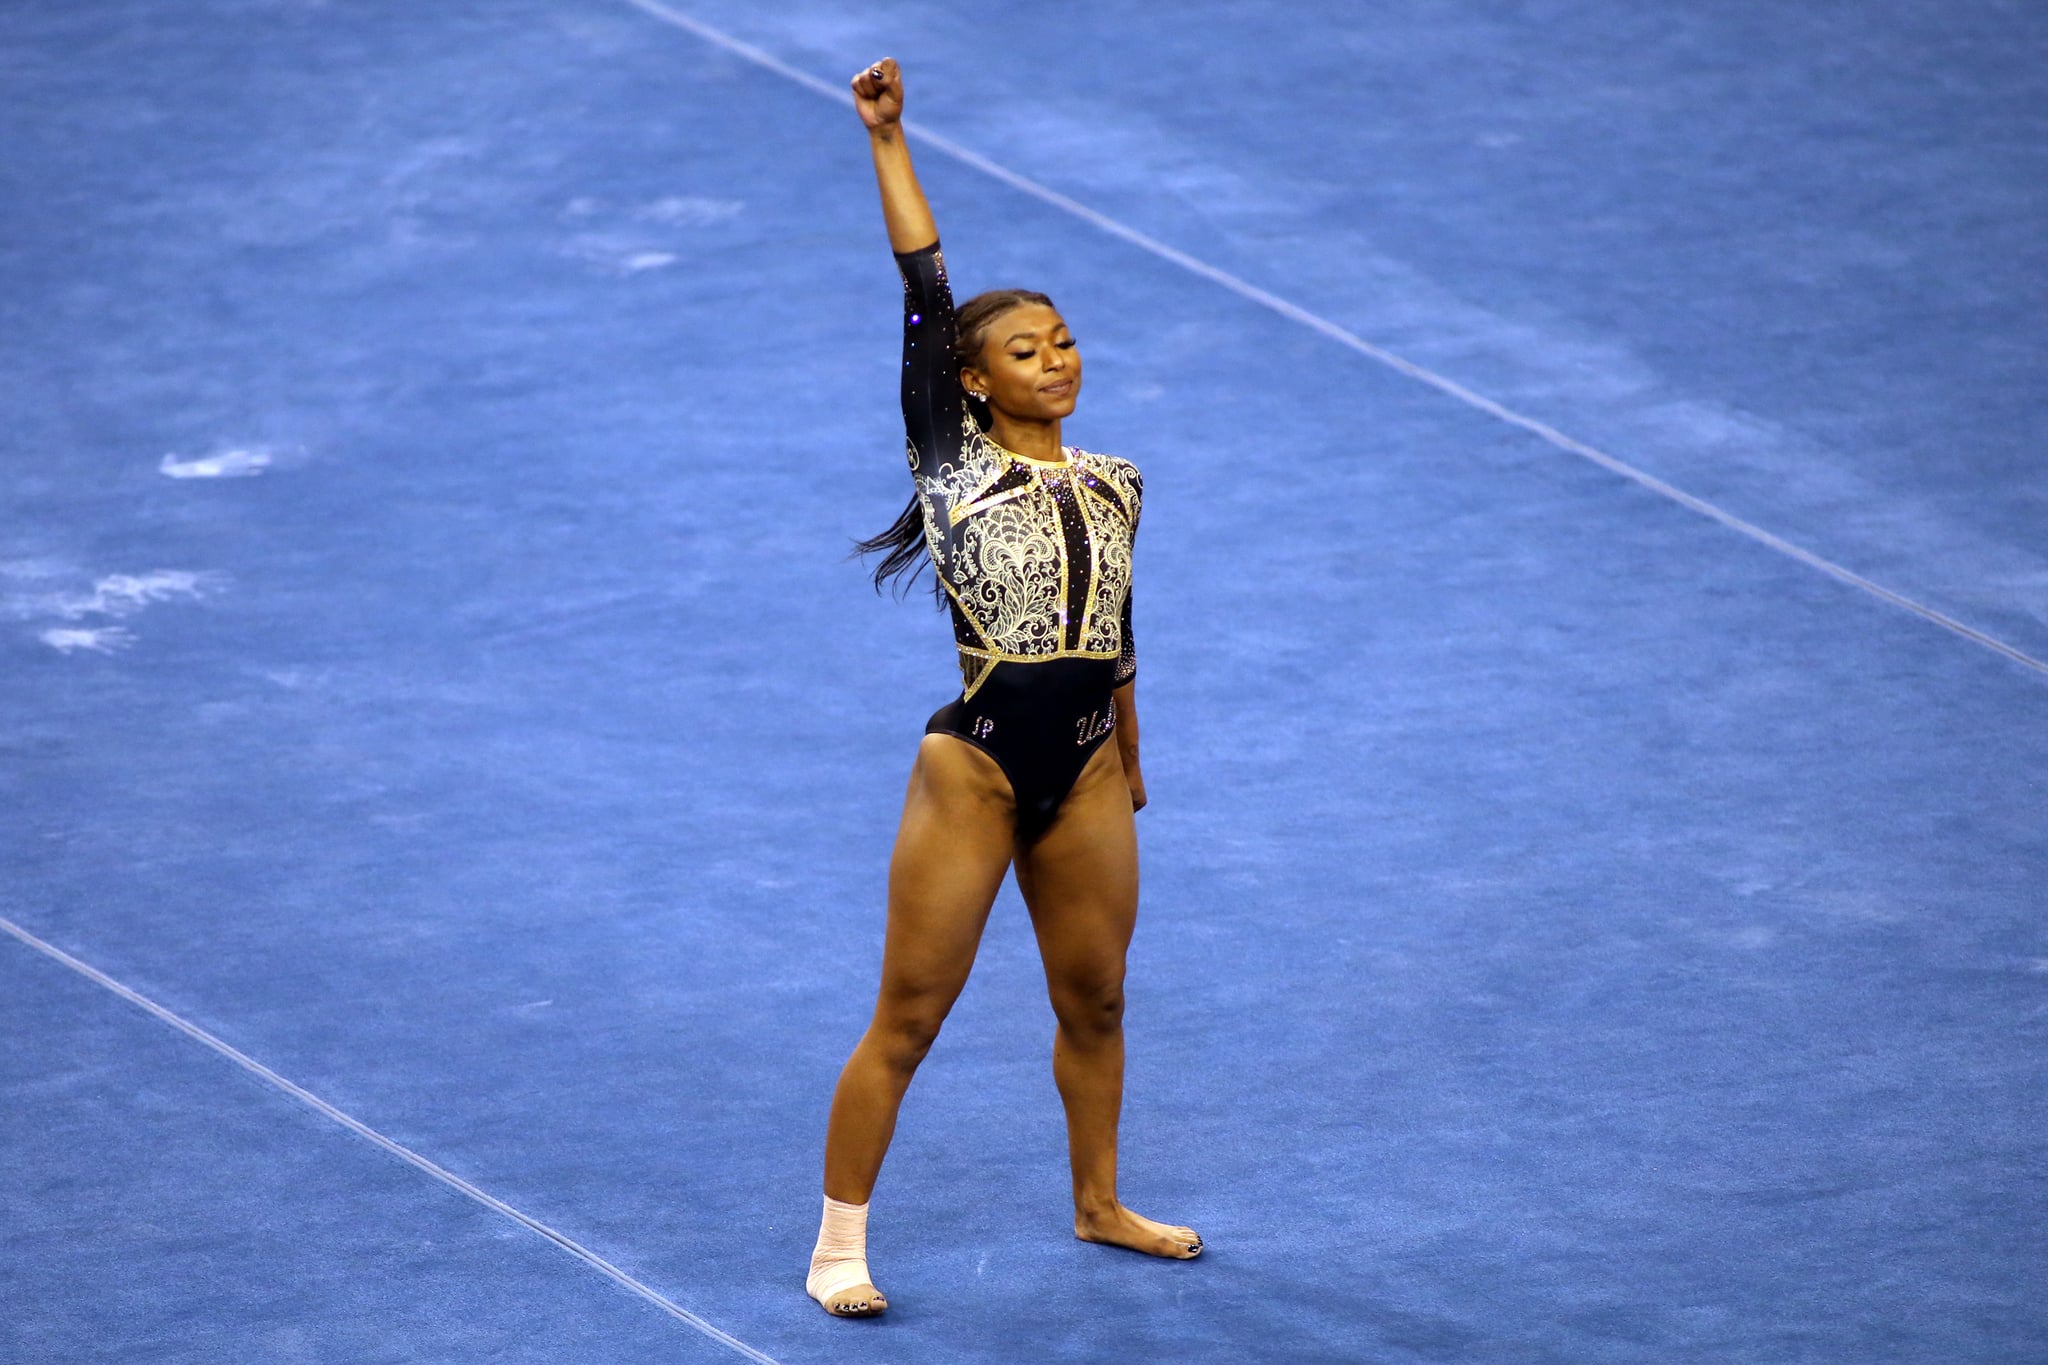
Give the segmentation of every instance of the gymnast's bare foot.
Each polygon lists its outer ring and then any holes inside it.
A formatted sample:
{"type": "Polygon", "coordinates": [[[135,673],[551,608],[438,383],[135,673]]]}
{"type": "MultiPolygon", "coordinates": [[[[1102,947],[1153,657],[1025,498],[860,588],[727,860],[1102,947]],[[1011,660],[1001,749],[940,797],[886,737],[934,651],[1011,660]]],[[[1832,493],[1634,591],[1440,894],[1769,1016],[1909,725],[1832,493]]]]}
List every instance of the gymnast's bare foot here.
{"type": "Polygon", "coordinates": [[[878,1316],[888,1308],[887,1299],[871,1284],[863,1283],[825,1296],[820,1301],[825,1310],[835,1316],[852,1317],[878,1316]]]}
{"type": "Polygon", "coordinates": [[[1190,1228],[1164,1224],[1142,1217],[1119,1203],[1098,1212],[1076,1210],[1075,1235],[1082,1240],[1126,1247],[1150,1255],[1168,1258],[1192,1259],[1202,1252],[1202,1239],[1190,1228]]]}

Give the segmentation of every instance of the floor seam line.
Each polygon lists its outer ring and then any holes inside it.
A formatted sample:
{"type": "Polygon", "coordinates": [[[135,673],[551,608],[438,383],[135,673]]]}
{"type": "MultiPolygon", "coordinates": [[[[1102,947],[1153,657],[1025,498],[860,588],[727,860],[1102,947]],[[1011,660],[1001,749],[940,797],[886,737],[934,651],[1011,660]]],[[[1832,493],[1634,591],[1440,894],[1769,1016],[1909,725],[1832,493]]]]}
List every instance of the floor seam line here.
{"type": "MultiPolygon", "coordinates": [[[[1355,334],[1339,324],[1033,180],[913,120],[901,121],[906,133],[962,163],[1315,332],[1478,411],[1580,457],[1819,572],[2048,677],[2048,662],[1924,603],[1882,585],[1631,464],[1355,334]]],[[[851,106],[851,92],[785,62],[767,51],[656,0],[620,1],[819,94],[851,106]]]]}
{"type": "Polygon", "coordinates": [[[9,918],[0,915],[0,930],[24,944],[190,1037],[310,1109],[501,1216],[526,1227],[626,1289],[703,1334],[760,1365],[780,1365],[774,1359],[671,1300],[561,1232],[492,1195],[426,1157],[384,1135],[232,1046],[222,1039],[62,949],[38,937],[9,918]]]}

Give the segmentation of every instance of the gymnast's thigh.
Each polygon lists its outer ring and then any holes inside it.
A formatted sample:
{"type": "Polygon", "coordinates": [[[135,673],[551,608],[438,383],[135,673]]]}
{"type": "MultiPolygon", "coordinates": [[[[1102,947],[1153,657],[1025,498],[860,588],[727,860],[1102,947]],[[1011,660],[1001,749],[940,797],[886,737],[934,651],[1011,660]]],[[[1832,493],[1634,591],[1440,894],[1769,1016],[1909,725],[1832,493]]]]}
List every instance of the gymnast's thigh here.
{"type": "Polygon", "coordinates": [[[1134,814],[1119,754],[1114,743],[1104,743],[1089,761],[1043,836],[1016,852],[1017,879],[1033,921],[1049,978],[1120,976],[1124,954],[1134,929],[1138,899],[1138,860],[1134,814]]]}
{"type": "Polygon", "coordinates": [[[1011,861],[1013,820],[1006,788],[992,759],[950,736],[927,735],[921,743],[911,775],[890,868],[882,992],[885,998],[941,996],[948,1005],[966,978],[991,906],[1011,861]]]}

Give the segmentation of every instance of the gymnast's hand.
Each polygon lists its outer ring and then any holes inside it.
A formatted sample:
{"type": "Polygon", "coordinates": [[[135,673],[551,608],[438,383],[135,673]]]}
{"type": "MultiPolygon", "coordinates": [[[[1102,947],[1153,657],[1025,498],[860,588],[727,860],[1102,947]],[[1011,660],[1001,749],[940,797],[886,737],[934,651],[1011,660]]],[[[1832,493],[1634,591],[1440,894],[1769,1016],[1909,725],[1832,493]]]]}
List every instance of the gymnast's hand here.
{"type": "Polygon", "coordinates": [[[903,86],[899,64],[892,58],[885,58],[857,74],[851,82],[856,109],[864,125],[871,130],[900,121],[903,104],[903,86]]]}

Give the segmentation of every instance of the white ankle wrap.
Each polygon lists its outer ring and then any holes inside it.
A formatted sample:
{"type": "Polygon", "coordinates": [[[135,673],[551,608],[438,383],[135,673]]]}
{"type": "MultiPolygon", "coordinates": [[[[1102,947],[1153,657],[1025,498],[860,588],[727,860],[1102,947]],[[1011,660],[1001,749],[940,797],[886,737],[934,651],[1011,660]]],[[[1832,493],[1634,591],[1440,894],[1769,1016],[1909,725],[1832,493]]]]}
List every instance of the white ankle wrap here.
{"type": "Polygon", "coordinates": [[[822,1304],[827,1304],[833,1296],[861,1284],[872,1284],[866,1260],[866,1229],[869,1204],[847,1204],[825,1196],[820,1230],[806,1284],[807,1292],[822,1304]]]}

